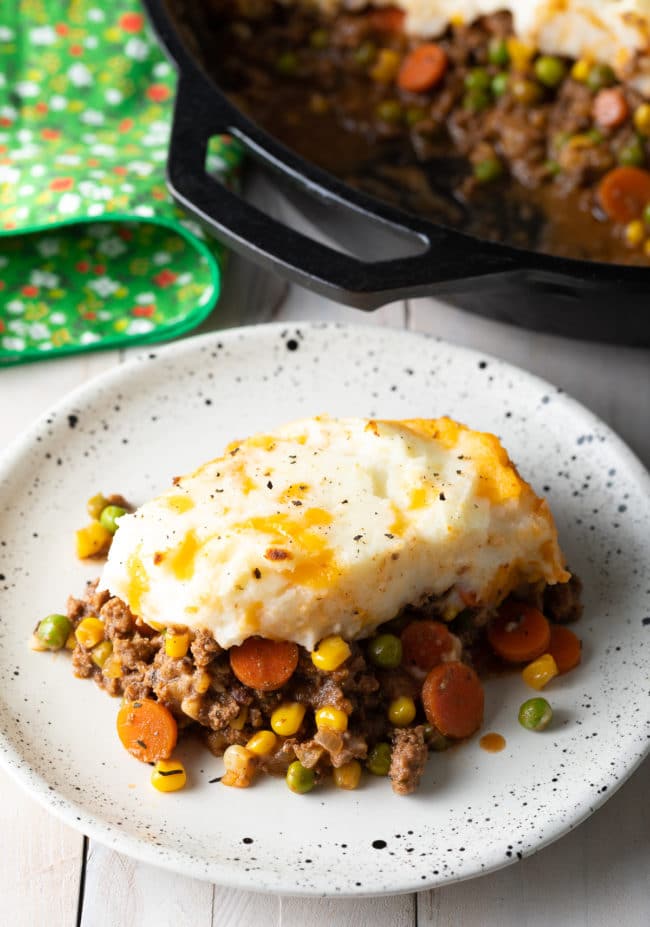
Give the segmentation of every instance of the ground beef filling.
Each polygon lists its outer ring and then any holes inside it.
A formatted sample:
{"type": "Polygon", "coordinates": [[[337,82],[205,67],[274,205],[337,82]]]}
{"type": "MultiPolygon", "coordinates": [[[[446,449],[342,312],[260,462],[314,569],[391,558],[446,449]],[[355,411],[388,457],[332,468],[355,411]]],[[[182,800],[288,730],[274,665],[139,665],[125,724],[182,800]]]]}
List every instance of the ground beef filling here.
{"type": "Polygon", "coordinates": [[[580,75],[568,59],[558,59],[558,82],[537,77],[534,50],[495,58],[494,43],[514,38],[511,14],[501,12],[464,25],[452,25],[437,41],[449,60],[443,79],[424,92],[401,90],[396,75],[405,55],[424,40],[407,36],[400,27],[387,28],[385,12],[369,8],[328,18],[308,6],[260,0],[175,0],[174,11],[194,53],[241,109],[299,154],[365,191],[405,209],[483,237],[564,256],[647,265],[650,258],[643,236],[627,237],[625,227],[609,221],[598,204],[597,185],[606,172],[617,165],[650,165],[650,108],[646,126],[634,119],[644,100],[634,88],[616,78],[610,68],[580,75]],[[613,89],[620,98],[623,116],[605,125],[598,118],[598,93],[613,89]]]}
{"type": "MultiPolygon", "coordinates": [[[[205,629],[192,632],[188,653],[178,660],[166,654],[163,634],[138,619],[121,600],[97,589],[97,581],[88,583],[82,598],[69,597],[66,611],[75,629],[84,617],[97,616],[104,622],[105,639],[112,645],[111,656],[100,666],[93,660],[91,650],[77,643],[71,657],[76,676],[92,679],[109,694],[131,701],[155,697],[173,713],[183,734],[198,733],[217,757],[231,744],[245,744],[256,730],[270,727],[270,715],[283,701],[300,702],[309,709],[296,735],[282,739],[276,751],[259,762],[263,771],[282,775],[295,758],[314,771],[317,781],[354,759],[364,761],[375,744],[388,741],[393,746],[389,777],[397,794],[412,793],[419,784],[429,751],[444,748],[446,740],[427,722],[421,710],[412,727],[394,728],[388,720],[388,707],[393,699],[407,695],[417,702],[421,683],[402,668],[377,670],[367,659],[362,643],[350,643],[351,654],[341,667],[328,673],[316,668],[308,651],[300,647],[298,665],[290,680],[277,691],[263,692],[244,686],[231,671],[228,655],[205,629]],[[327,705],[342,710],[349,716],[349,729],[343,733],[316,729],[312,713],[327,705]]],[[[484,609],[467,609],[449,625],[463,645],[463,659],[482,670],[480,655],[489,613],[484,609]]],[[[576,580],[561,587],[528,590],[530,604],[545,601],[547,617],[565,622],[579,616],[580,583],[576,580]]],[[[395,621],[402,624],[418,618],[438,618],[434,600],[418,610],[408,609],[395,621]]]]}

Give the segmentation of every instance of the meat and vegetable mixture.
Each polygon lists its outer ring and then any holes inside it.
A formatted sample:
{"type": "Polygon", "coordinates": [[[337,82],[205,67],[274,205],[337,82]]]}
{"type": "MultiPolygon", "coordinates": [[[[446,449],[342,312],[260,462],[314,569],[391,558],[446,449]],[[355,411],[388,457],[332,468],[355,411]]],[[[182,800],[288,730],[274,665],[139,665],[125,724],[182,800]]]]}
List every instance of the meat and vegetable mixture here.
{"type": "Polygon", "coordinates": [[[177,0],[173,6],[205,68],[244,110],[263,126],[302,155],[362,189],[405,208],[481,236],[560,255],[631,264],[650,262],[650,104],[606,64],[540,54],[513,35],[511,15],[506,12],[484,17],[471,24],[453,25],[435,42],[405,35],[403,13],[393,8],[366,9],[329,18],[306,6],[287,6],[274,0],[212,0],[208,3],[177,0]]]}
{"type": "MultiPolygon", "coordinates": [[[[364,772],[389,778],[396,793],[409,794],[417,788],[430,751],[442,751],[477,732],[483,721],[483,689],[480,679],[508,667],[523,666],[523,680],[536,690],[580,663],[580,641],[566,625],[580,617],[580,582],[577,578],[558,586],[533,585],[506,600],[496,612],[469,606],[450,622],[444,622],[435,598],[418,609],[408,608],[365,640],[347,641],[335,634],[322,640],[312,652],[292,642],[250,637],[243,644],[223,650],[209,631],[152,626],[133,614],[123,601],[89,582],[82,598],[69,598],[66,614],[47,615],[36,627],[32,645],[38,650],[71,650],[75,675],[93,680],[110,695],[123,697],[116,728],[124,747],[137,759],[154,765],[151,782],[159,791],[176,791],[187,783],[184,765],[172,758],[179,737],[199,734],[213,753],[225,759],[224,786],[249,787],[260,772],[284,776],[291,791],[304,794],[329,777],[342,789],[357,789],[364,772]]],[[[119,529],[119,519],[130,507],[122,497],[94,496],[88,506],[93,522],[104,526],[110,537],[119,529]]],[[[519,723],[531,730],[543,730],[553,717],[549,703],[539,695],[520,706],[519,723]]],[[[107,548],[79,545],[90,533],[82,528],[77,537],[79,556],[102,556],[107,548]]]]}

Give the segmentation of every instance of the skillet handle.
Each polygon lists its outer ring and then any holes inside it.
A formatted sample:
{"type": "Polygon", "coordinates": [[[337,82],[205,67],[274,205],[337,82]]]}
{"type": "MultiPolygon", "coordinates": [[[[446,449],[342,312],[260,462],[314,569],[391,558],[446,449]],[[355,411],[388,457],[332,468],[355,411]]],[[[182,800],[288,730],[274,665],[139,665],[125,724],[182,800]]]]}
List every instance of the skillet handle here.
{"type": "Polygon", "coordinates": [[[191,80],[180,73],[167,166],[168,183],[174,199],[232,249],[302,285],[338,301],[369,310],[401,297],[429,294],[436,284],[516,270],[518,262],[504,247],[473,239],[458,232],[410,218],[406,227],[402,215],[355,192],[318,168],[308,167],[280,144],[270,147],[256,142],[250,125],[221,93],[201,80],[191,80]],[[402,237],[416,241],[418,255],[367,262],[339,251],[294,230],[267,215],[207,174],[204,166],[209,139],[216,134],[230,134],[239,140],[247,151],[326,206],[351,211],[370,224],[381,225],[402,237]]]}

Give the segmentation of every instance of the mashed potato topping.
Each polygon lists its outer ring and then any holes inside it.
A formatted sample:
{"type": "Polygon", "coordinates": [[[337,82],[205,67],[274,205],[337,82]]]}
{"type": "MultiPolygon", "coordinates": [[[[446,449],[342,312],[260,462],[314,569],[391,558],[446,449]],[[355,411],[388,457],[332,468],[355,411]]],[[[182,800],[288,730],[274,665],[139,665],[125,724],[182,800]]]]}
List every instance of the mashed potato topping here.
{"type": "Polygon", "coordinates": [[[171,489],[120,521],[100,583],[146,621],[208,629],[222,647],[231,647],[254,635],[295,642],[309,648],[332,633],[350,640],[367,635],[406,606],[434,597],[440,601],[444,616],[450,619],[466,606],[494,606],[519,585],[541,581],[551,584],[568,581],[550,510],[519,475],[495,436],[473,431],[449,419],[377,421],[320,416],[230,444],[223,455],[177,481],[171,489]]]}

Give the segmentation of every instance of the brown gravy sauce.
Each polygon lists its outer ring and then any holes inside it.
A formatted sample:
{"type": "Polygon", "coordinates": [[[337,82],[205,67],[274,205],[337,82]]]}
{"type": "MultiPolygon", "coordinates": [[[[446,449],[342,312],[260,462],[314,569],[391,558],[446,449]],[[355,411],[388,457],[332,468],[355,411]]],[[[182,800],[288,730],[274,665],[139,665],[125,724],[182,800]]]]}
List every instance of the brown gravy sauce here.
{"type": "Polygon", "coordinates": [[[494,753],[502,752],[506,745],[506,740],[501,734],[494,732],[489,732],[482,736],[479,741],[479,746],[487,752],[494,753]]]}

